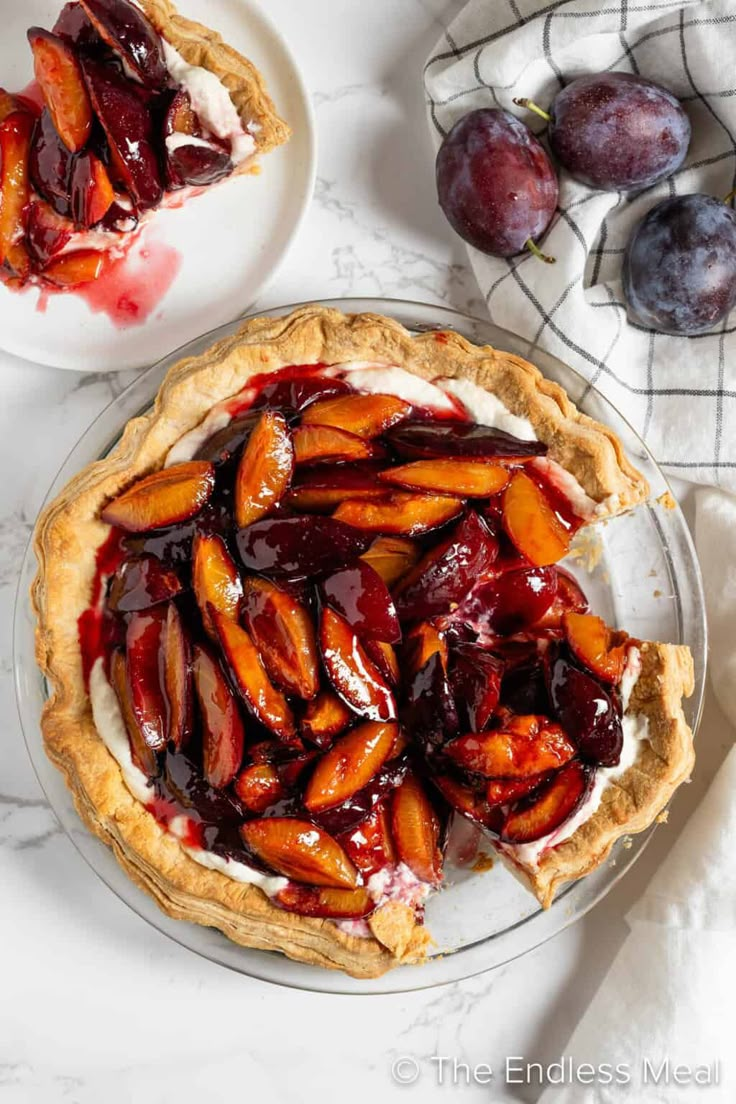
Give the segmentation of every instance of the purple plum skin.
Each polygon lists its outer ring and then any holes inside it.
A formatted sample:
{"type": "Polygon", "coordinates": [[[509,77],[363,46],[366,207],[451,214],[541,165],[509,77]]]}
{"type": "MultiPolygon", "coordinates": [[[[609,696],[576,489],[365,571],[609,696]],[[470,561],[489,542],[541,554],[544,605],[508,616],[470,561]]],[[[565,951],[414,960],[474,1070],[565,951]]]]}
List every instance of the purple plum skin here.
{"type": "Polygon", "coordinates": [[[695,194],[670,198],[656,205],[636,228],[629,242],[624,260],[623,284],[630,320],[657,331],[674,334],[691,335],[707,331],[724,318],[736,303],[736,213],[721,201],[711,196],[695,194]]]}
{"type": "Polygon", "coordinates": [[[453,229],[467,242],[485,253],[505,257],[521,253],[530,241],[537,242],[545,233],[555,212],[558,195],[558,180],[547,153],[530,129],[515,116],[499,109],[477,109],[460,119],[445,138],[437,156],[436,175],[439,203],[453,229]]]}
{"type": "Polygon", "coordinates": [[[690,141],[691,124],[682,106],[673,94],[653,82],[629,73],[613,72],[579,77],[568,84],[556,97],[552,107],[548,135],[552,152],[572,176],[595,189],[621,191],[642,190],[671,175],[684,161],[690,141]]]}

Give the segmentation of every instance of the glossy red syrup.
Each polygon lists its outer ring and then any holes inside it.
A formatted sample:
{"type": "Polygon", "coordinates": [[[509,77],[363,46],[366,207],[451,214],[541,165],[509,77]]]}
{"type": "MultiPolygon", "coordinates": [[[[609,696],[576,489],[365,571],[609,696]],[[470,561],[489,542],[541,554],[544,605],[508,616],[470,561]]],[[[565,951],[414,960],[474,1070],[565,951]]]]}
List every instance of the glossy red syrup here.
{"type": "Polygon", "coordinates": [[[104,586],[107,578],[112,575],[125,557],[126,551],[123,544],[124,534],[119,529],[112,529],[107,539],[99,548],[97,553],[89,608],[78,618],[78,635],[80,646],[84,681],[87,689],[92,668],[99,657],[108,657],[117,635],[117,626],[115,620],[106,611],[102,602],[104,586]]]}

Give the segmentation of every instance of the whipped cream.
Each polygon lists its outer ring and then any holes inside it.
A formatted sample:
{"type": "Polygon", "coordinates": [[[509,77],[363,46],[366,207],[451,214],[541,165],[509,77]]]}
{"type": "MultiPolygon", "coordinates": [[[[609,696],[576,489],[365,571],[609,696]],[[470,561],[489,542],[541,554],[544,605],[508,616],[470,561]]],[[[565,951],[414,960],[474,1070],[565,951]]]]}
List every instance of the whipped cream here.
{"type": "Polygon", "coordinates": [[[452,379],[438,380],[438,387],[456,397],[465,409],[472,420],[480,424],[497,429],[525,441],[537,441],[537,436],[531,423],[528,419],[513,414],[498,397],[472,381],[460,378],[452,379]]]}
{"type": "Polygon", "coordinates": [[[589,820],[598,809],[608,787],[624,774],[637,760],[645,743],[649,740],[648,718],[643,714],[627,714],[632,691],[641,671],[641,657],[639,649],[632,645],[627,652],[627,663],[619,686],[624,714],[622,719],[623,745],[619,763],[612,767],[597,767],[589,794],[572,816],[553,832],[527,844],[511,844],[499,842],[496,846],[506,855],[531,867],[537,868],[542,853],[570,838],[578,828],[589,820]]]}
{"type": "Polygon", "coordinates": [[[256,150],[256,144],[252,134],[244,128],[237,110],[226,87],[214,73],[202,67],[190,65],[166,39],[162,39],[165,62],[172,77],[189,95],[193,107],[205,129],[211,134],[230,143],[232,162],[237,165],[252,157],[256,150]]]}

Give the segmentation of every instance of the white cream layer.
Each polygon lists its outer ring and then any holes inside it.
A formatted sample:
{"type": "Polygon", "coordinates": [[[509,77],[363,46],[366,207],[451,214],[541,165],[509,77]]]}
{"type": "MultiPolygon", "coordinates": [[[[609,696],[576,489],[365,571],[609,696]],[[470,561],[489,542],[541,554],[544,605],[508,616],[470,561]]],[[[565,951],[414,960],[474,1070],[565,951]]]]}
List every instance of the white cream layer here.
{"type": "Polygon", "coordinates": [[[193,107],[207,132],[230,143],[232,162],[237,165],[252,157],[256,150],[255,139],[243,126],[239,115],[226,87],[214,73],[202,67],[190,65],[168,41],[162,39],[165,62],[172,77],[189,94],[193,107]]]}
{"type": "Polygon", "coordinates": [[[624,715],[622,720],[623,734],[623,747],[618,765],[609,768],[601,767],[597,768],[590,793],[575,813],[556,830],[528,844],[514,844],[499,843],[498,847],[507,855],[530,867],[537,867],[541,854],[570,838],[579,827],[590,819],[599,807],[604,794],[608,787],[636,762],[643,744],[649,740],[648,718],[642,714],[627,714],[631,693],[641,671],[641,658],[639,649],[633,645],[628,650],[626,667],[619,687],[624,715]]]}

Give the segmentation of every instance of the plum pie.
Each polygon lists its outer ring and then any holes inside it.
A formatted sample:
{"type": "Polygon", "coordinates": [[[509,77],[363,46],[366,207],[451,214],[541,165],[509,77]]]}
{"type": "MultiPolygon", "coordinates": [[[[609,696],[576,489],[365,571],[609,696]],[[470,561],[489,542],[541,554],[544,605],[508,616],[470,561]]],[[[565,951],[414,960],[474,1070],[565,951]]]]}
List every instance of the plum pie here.
{"type": "Polygon", "coordinates": [[[290,130],[277,114],[258,70],[213,31],[181,16],[169,0],[77,0],[64,6],[53,28],[30,27],[27,35],[34,62],[35,84],[23,95],[0,90],[0,280],[14,288],[33,284],[52,289],[72,289],[97,279],[112,260],[121,256],[154,210],[163,205],[179,205],[188,196],[229,176],[257,170],[258,156],[287,141],[290,130]]]}
{"type": "MultiPolygon", "coordinates": [[[[37,657],[50,689],[42,723],[46,750],[65,776],[85,824],[112,848],[125,870],[170,915],[218,928],[236,942],[364,977],[425,958],[433,945],[422,919],[428,894],[441,892],[448,848],[459,826],[469,826],[548,908],[562,885],[595,869],[618,838],[651,825],[693,766],[693,741],[681,705],[693,686],[692,659],[686,647],[639,640],[599,619],[563,560],[581,529],[645,502],[649,489],[612,432],[576,410],[562,389],[517,356],[473,345],[452,331],[412,335],[390,318],[310,306],[285,317],[249,320],[238,332],[171,369],[150,412],[129,422],[112,452],[80,473],[44,512],[35,530],[37,657]]],[[[477,892],[496,893],[495,877],[481,878],[477,892]]]]}

